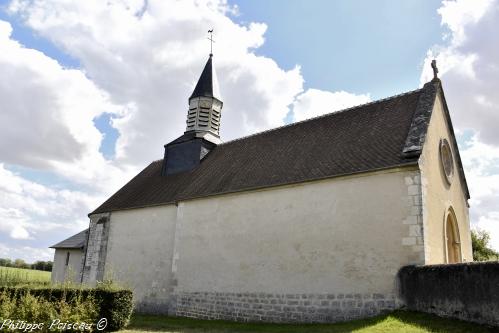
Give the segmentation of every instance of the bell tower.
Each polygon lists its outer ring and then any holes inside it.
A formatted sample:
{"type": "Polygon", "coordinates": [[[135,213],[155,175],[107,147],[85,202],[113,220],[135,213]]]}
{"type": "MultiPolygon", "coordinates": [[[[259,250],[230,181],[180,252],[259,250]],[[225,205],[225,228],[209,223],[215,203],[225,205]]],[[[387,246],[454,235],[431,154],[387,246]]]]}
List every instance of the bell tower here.
{"type": "Polygon", "coordinates": [[[165,151],[162,170],[162,175],[167,176],[182,172],[190,171],[197,167],[210,151],[215,148],[217,144],[221,143],[219,132],[220,128],[221,112],[223,105],[219,90],[218,82],[213,64],[213,55],[211,52],[193,92],[189,98],[188,103],[189,107],[187,115],[186,125],[186,129],[183,135],[175,140],[165,145],[165,151]]]}
{"type": "Polygon", "coordinates": [[[192,132],[196,133],[196,137],[202,137],[216,144],[221,142],[219,134],[221,114],[223,103],[220,95],[217,77],[213,65],[213,54],[210,53],[209,58],[204,68],[193,92],[189,99],[189,108],[187,118],[186,134],[192,132]]]}

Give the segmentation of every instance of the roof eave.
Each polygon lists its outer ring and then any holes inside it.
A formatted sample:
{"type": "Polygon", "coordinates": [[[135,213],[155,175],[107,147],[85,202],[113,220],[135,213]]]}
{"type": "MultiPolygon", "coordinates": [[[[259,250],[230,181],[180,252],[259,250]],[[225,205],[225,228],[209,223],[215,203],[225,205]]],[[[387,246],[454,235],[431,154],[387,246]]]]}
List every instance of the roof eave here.
{"type": "Polygon", "coordinates": [[[53,245],[55,246],[51,246],[48,248],[59,249],[82,249],[85,247],[83,246],[77,247],[73,247],[59,246],[53,245]]]}
{"type": "Polygon", "coordinates": [[[212,197],[215,196],[246,192],[290,185],[296,185],[298,184],[337,178],[369,173],[389,170],[392,169],[411,167],[418,166],[418,159],[408,159],[408,162],[389,166],[388,167],[376,168],[354,172],[340,174],[329,176],[321,177],[293,182],[282,183],[264,186],[260,186],[252,187],[236,190],[213,193],[207,195],[203,195],[180,198],[178,200],[161,202],[153,204],[132,206],[124,208],[119,208],[100,211],[96,210],[88,215],[89,216],[96,214],[101,214],[127,210],[144,208],[161,206],[165,205],[178,204],[178,202],[212,197]]]}
{"type": "Polygon", "coordinates": [[[458,166],[459,175],[461,176],[463,189],[466,195],[466,199],[470,199],[469,187],[468,186],[459,150],[452,123],[449,110],[446,101],[444,92],[442,87],[440,84],[438,93],[440,94],[442,101],[445,116],[448,123],[451,140],[453,145],[456,152],[456,159],[458,166]]]}

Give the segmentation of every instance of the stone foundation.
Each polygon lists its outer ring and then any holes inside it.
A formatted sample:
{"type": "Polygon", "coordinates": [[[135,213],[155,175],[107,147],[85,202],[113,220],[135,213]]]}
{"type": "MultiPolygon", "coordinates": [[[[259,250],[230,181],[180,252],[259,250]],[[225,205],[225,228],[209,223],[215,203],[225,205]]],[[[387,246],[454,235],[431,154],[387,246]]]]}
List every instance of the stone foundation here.
{"type": "Polygon", "coordinates": [[[177,293],[172,304],[171,313],[177,316],[205,319],[217,319],[248,322],[260,321],[280,323],[292,322],[311,323],[322,323],[344,321],[368,317],[377,315],[384,311],[391,311],[401,306],[395,295],[373,294],[281,294],[259,293],[221,293],[195,292],[193,293],[177,293]]]}

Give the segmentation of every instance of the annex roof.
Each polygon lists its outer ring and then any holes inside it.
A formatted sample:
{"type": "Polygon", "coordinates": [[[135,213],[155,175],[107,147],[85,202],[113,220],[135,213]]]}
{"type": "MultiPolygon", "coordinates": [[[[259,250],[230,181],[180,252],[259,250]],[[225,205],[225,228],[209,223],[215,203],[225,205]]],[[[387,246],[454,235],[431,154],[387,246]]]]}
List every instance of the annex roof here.
{"type": "Polygon", "coordinates": [[[50,247],[50,248],[61,249],[76,249],[83,248],[87,240],[88,230],[89,229],[86,229],[50,247]]]}

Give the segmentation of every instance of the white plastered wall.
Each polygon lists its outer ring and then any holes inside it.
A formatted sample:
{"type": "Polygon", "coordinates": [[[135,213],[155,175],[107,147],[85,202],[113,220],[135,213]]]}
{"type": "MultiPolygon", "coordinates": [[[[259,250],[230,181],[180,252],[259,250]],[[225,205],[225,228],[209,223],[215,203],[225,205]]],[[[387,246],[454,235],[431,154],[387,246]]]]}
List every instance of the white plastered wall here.
{"type": "Polygon", "coordinates": [[[134,293],[134,298],[139,309],[160,312],[167,307],[172,286],[172,280],[171,271],[175,221],[176,217],[176,205],[171,205],[112,212],[111,217],[104,278],[115,280],[132,289],[134,293]]]}
{"type": "Polygon", "coordinates": [[[461,246],[461,256],[464,261],[473,261],[472,256],[471,240],[469,218],[469,211],[463,188],[463,181],[459,174],[456,160],[457,148],[452,143],[449,125],[446,121],[441,96],[437,95],[429,125],[423,149],[419,162],[421,173],[423,205],[423,216],[425,251],[425,264],[437,264],[446,263],[445,234],[445,218],[450,206],[455,213],[459,230],[461,246]],[[441,139],[447,139],[451,147],[454,163],[454,173],[450,185],[446,182],[445,175],[440,160],[439,144],[441,139]]]}
{"type": "Polygon", "coordinates": [[[417,232],[419,216],[414,201],[419,192],[419,170],[414,166],[292,185],[210,197],[161,206],[112,212],[106,258],[105,276],[132,288],[139,310],[161,312],[168,308],[174,293],[209,292],[317,293],[322,294],[353,293],[364,294],[377,293],[388,295],[396,295],[396,274],[401,266],[422,263],[422,249],[417,232]]]}
{"type": "Polygon", "coordinates": [[[421,263],[421,255],[414,250],[415,244],[402,244],[412,227],[405,222],[413,212],[413,197],[408,195],[407,178],[419,179],[419,171],[415,169],[392,169],[394,170],[326,180],[295,185],[187,201],[179,204],[178,239],[176,246],[175,273],[178,283],[175,292],[255,292],[278,293],[371,293],[396,294],[396,274],[400,267],[408,264],[421,263]]]}
{"type": "Polygon", "coordinates": [[[54,255],[54,260],[53,267],[51,275],[51,281],[54,283],[58,283],[63,282],[66,280],[70,280],[74,282],[80,282],[81,274],[81,269],[82,257],[83,253],[82,249],[56,249],[54,255]],[[69,252],[69,261],[67,266],[66,264],[66,259],[69,252]]]}

